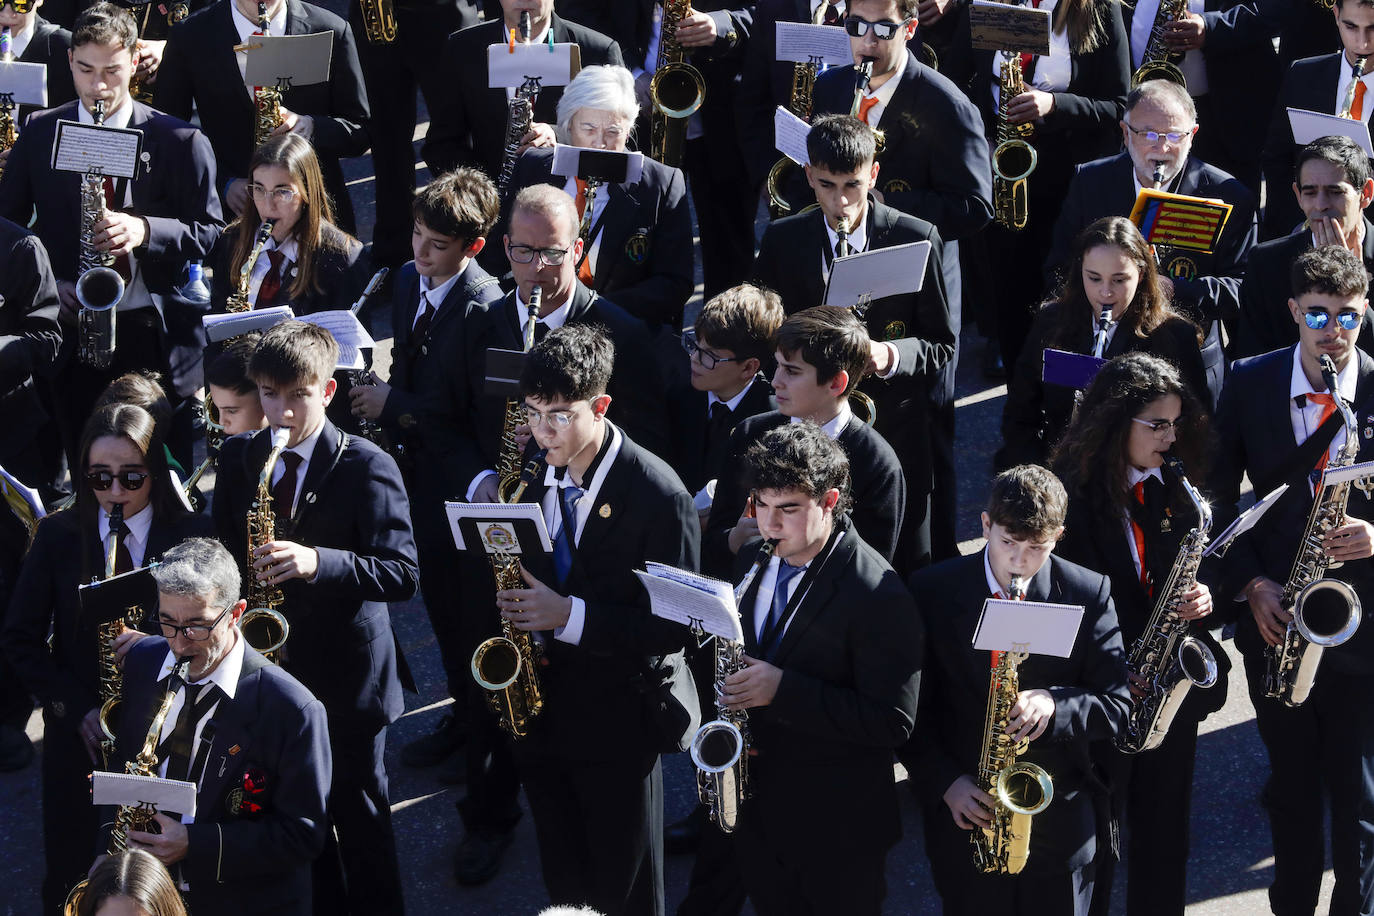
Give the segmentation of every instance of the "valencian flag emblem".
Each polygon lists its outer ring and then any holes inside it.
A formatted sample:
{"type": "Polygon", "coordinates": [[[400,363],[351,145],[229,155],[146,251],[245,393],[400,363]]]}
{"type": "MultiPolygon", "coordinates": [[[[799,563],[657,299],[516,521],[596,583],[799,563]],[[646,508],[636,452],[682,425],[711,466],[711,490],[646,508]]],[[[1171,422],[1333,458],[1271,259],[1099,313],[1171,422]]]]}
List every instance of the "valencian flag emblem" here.
{"type": "Polygon", "coordinates": [[[1136,224],[1147,242],[1153,245],[1209,253],[1214,250],[1232,209],[1231,205],[1220,200],[1192,197],[1151,189],[1141,189],[1130,215],[1131,221],[1136,224]]]}

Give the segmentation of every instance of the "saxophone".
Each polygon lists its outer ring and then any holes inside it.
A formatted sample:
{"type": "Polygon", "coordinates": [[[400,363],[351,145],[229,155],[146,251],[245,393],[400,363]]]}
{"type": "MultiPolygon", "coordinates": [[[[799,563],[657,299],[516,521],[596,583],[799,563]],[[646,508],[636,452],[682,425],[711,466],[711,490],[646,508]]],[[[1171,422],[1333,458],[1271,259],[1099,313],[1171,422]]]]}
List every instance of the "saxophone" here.
{"type": "Polygon", "coordinates": [[[206,472],[216,464],[225,438],[224,428],[219,422],[219,416],[211,394],[205,394],[200,410],[205,425],[206,457],[197,467],[183,485],[183,491],[189,500],[197,483],[206,472]]]}
{"type": "Polygon", "coordinates": [[[1184,57],[1184,53],[1169,50],[1165,38],[1165,30],[1170,23],[1182,20],[1188,15],[1188,0],[1160,0],[1159,4],[1142,57],[1142,65],[1134,72],[1131,85],[1134,89],[1147,80],[1162,79],[1178,84],[1186,89],[1186,80],[1179,66],[1184,57]]]}
{"type": "Polygon", "coordinates": [[[253,247],[240,269],[236,287],[226,301],[226,313],[238,313],[250,311],[254,303],[248,298],[253,269],[272,233],[275,221],[267,218],[258,228],[253,247]]]}
{"type": "MultiPolygon", "coordinates": [[[[350,308],[351,313],[356,316],[366,304],[381,288],[389,272],[389,268],[383,267],[376,272],[358,298],[350,308]]],[[[372,442],[380,445],[384,443],[384,432],[378,420],[355,416],[358,434],[372,442]]],[[[378,381],[370,368],[344,370],[350,387],[375,387],[378,381]]]]}
{"type": "Polygon", "coordinates": [[[994,176],[994,205],[996,222],[1007,230],[1020,231],[1026,227],[1028,220],[1028,200],[1027,179],[1037,166],[1038,152],[1028,141],[1035,131],[1031,122],[1014,125],[1010,124],[1008,112],[1011,100],[1025,92],[1025,88],[1020,54],[1005,51],[1000,69],[1000,88],[997,118],[997,145],[992,152],[991,163],[994,176]]]}
{"type": "MultiPolygon", "coordinates": [[[[137,621],[129,621],[130,614],[124,618],[100,624],[97,633],[99,657],[99,697],[101,701],[99,724],[104,737],[101,743],[102,753],[107,768],[115,754],[117,712],[122,698],[122,670],[112,645],[113,641],[124,629],[126,625],[135,626],[137,621]]],[[[118,547],[127,529],[123,520],[123,505],[115,503],[109,514],[109,531],[106,542],[104,573],[103,579],[107,580],[115,576],[118,547]]]]}
{"type": "MultiPolygon", "coordinates": [[[[17,139],[16,104],[12,93],[0,93],[0,151],[9,150],[17,139]]],[[[7,26],[0,30],[0,62],[9,62],[14,60],[12,45],[11,29],[7,26]]]]}
{"type": "Polygon", "coordinates": [[[1347,119],[1353,119],[1353,108],[1356,90],[1362,76],[1368,56],[1360,56],[1352,66],[1352,78],[1349,84],[1338,116],[1347,119]]]}
{"type": "Polygon", "coordinates": [[[1314,501],[1294,563],[1282,593],[1281,605],[1293,614],[1280,645],[1267,647],[1266,695],[1294,708],[1304,702],[1311,691],[1322,652],[1347,642],[1361,623],[1361,601],[1353,588],[1343,581],[1324,577],[1327,570],[1341,565],[1330,560],[1321,544],[1324,534],[1346,523],[1346,508],[1352,484],[1369,494],[1374,487],[1374,479],[1368,477],[1327,485],[1326,473],[1352,465],[1359,450],[1357,422],[1351,408],[1338,396],[1335,363],[1325,354],[1320,357],[1322,375],[1341,414],[1347,437],[1337,456],[1330,460],[1317,487],[1314,501]]]}
{"type": "MultiPolygon", "coordinates": [[[[142,746],[135,758],[126,764],[125,774],[148,778],[156,777],[159,763],[156,753],[162,731],[175,697],[185,684],[189,675],[190,657],[179,658],[169,677],[160,702],[151,721],[142,746]]],[[[111,855],[126,851],[128,831],[159,832],[153,816],[158,812],[150,805],[120,806],[110,836],[107,851],[111,855]]]]}
{"type": "MultiPolygon", "coordinates": [[[[870,84],[875,59],[864,56],[855,68],[855,87],[851,105],[850,116],[856,118],[860,117],[861,104],[870,84]]],[[[885,150],[885,131],[876,127],[871,127],[875,138],[875,155],[879,155],[885,150]]]]}
{"type": "MultiPolygon", "coordinates": [[[[976,867],[983,873],[1016,874],[1023,869],[1028,858],[1032,816],[1044,810],[1053,799],[1053,785],[1049,775],[1041,766],[1016,760],[1028,748],[1028,741],[1013,742],[1006,732],[1011,708],[1016,704],[1019,688],[1018,666],[1028,656],[1023,651],[995,652],[989,685],[989,693],[983,741],[978,772],[978,788],[994,797],[996,803],[991,813],[992,825],[986,828],[974,827],[970,835],[976,867]]],[[[1021,577],[1012,575],[1009,590],[1012,600],[1024,600],[1025,592],[1021,577]]]]}
{"type": "MultiPolygon", "coordinates": [[[[519,630],[503,619],[501,636],[489,638],[478,646],[471,659],[471,670],[475,681],[488,692],[489,707],[499,716],[501,727],[516,738],[527,736],[530,722],[542,712],[543,698],[537,668],[539,648],[529,632],[519,630]]],[[[498,502],[519,503],[525,489],[538,475],[546,453],[539,450],[521,469],[521,451],[516,438],[516,429],[525,422],[523,402],[510,397],[507,401],[497,465],[498,502]]],[[[490,555],[497,591],[523,587],[518,554],[497,550],[490,555]]],[[[535,326],[542,300],[542,287],[536,284],[530,291],[523,349],[528,353],[534,346],[535,326]]]]}
{"type": "Polygon", "coordinates": [[[289,439],[289,429],[277,428],[271,432],[271,448],[258,480],[256,495],[247,516],[247,546],[245,599],[248,607],[240,619],[239,628],[246,642],[270,661],[279,662],[291,629],[287,620],[277,609],[284,599],[280,586],[259,582],[253,566],[253,550],[276,539],[276,521],[271,488],[272,473],[289,439]]]}
{"type": "MultiPolygon", "coordinates": [[[[689,753],[697,769],[697,788],[701,803],[707,807],[711,819],[723,833],[731,833],[737,826],[740,806],[749,795],[748,760],[749,735],[746,710],[730,711],[724,700],[725,679],[745,667],[743,642],[717,637],[715,641],[715,685],[717,718],[699,727],[691,742],[689,753]]],[[[736,604],[742,599],[759,572],[770,562],[777,545],[775,540],[765,540],[752,567],[734,591],[736,604]]]]}
{"type": "Polygon", "coordinates": [[[1218,679],[1218,667],[1213,652],[1205,643],[1190,635],[1188,622],[1180,620],[1177,610],[1185,594],[1194,587],[1212,519],[1211,508],[1184,475],[1183,463],[1173,456],[1164,459],[1172,473],[1176,475],[1198,514],[1198,523],[1184,538],[1168,577],[1162,585],[1149,624],[1132,646],[1129,659],[1129,670],[1148,685],[1144,696],[1136,698],[1129,715],[1126,729],[1116,740],[1116,747],[1124,753],[1137,753],[1158,747],[1166,737],[1169,726],[1192,687],[1211,688],[1218,679]]]}
{"type": "Polygon", "coordinates": [[[669,167],[676,167],[680,164],[687,121],[703,104],[707,92],[700,70],[685,62],[685,51],[677,41],[676,32],[680,21],[693,13],[690,0],[663,0],[658,60],[650,85],[650,94],[653,105],[650,156],[669,167]]]}
{"type": "MultiPolygon", "coordinates": [[[[284,87],[280,84],[270,87],[255,87],[254,92],[255,113],[254,130],[254,148],[260,147],[283,122],[284,118],[281,107],[282,96],[284,87]]],[[[270,20],[266,0],[258,0],[257,6],[259,30],[262,36],[268,36],[270,20]]]]}
{"type": "MultiPolygon", "coordinates": [[[[819,65],[814,58],[811,62],[794,62],[793,79],[788,107],[791,112],[804,121],[809,122],[812,114],[814,84],[819,70],[819,65]]],[[[789,157],[781,156],[770,169],[766,179],[766,186],[768,194],[770,219],[777,219],[791,212],[792,207],[784,195],[784,191],[795,165],[789,157]]]]}
{"type": "MultiPolygon", "coordinates": [[[[81,211],[80,215],[78,276],[75,292],[81,307],[77,317],[78,331],[78,356],[82,363],[98,369],[107,368],[112,361],[116,345],[115,307],[124,295],[124,281],[113,268],[116,258],[114,254],[98,250],[94,242],[98,224],[106,218],[104,175],[92,168],[83,175],[80,193],[81,211]]],[[[92,110],[93,121],[97,126],[102,125],[105,117],[105,101],[97,99],[92,110]]]]}
{"type": "Polygon", "coordinates": [[[395,41],[397,34],[397,25],[395,17],[393,0],[359,0],[364,29],[368,42],[376,44],[389,44],[395,41]]]}

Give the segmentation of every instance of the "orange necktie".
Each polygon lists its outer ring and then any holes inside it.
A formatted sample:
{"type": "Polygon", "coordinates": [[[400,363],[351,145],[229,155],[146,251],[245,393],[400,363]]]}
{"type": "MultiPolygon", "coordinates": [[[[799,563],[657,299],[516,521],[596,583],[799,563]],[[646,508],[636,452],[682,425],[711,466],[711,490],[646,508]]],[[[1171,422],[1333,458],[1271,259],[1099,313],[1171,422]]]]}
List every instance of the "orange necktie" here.
{"type": "MultiPolygon", "coordinates": [[[[578,267],[578,278],[582,283],[590,288],[593,284],[594,280],[590,263],[590,252],[591,238],[583,242],[587,249],[578,267]]],[[[587,203],[587,184],[582,178],[575,178],[577,192],[575,198],[575,203],[580,221],[585,213],[587,203]]]]}
{"type": "Polygon", "coordinates": [[[876,96],[861,98],[859,112],[859,119],[869,124],[868,116],[873,107],[877,105],[878,101],[876,96]]]}
{"type": "MultiPolygon", "coordinates": [[[[1327,421],[1336,411],[1336,406],[1330,392],[1316,392],[1307,394],[1308,403],[1318,403],[1322,405],[1322,413],[1317,425],[1319,427],[1327,421]]],[[[1324,450],[1315,465],[1316,469],[1324,469],[1327,465],[1329,458],[1329,448],[1324,450]]]]}
{"type": "MultiPolygon", "coordinates": [[[[1130,521],[1133,538],[1139,563],[1139,575],[1142,586],[1150,593],[1149,576],[1145,561],[1145,542],[1143,529],[1132,516],[1130,521]]],[[[1144,481],[1143,479],[1134,486],[1133,490],[1136,501],[1144,507],[1144,481]]]]}
{"type": "Polygon", "coordinates": [[[1366,91],[1366,87],[1362,80],[1356,82],[1354,97],[1351,109],[1351,119],[1358,121],[1363,120],[1363,101],[1366,91]]]}

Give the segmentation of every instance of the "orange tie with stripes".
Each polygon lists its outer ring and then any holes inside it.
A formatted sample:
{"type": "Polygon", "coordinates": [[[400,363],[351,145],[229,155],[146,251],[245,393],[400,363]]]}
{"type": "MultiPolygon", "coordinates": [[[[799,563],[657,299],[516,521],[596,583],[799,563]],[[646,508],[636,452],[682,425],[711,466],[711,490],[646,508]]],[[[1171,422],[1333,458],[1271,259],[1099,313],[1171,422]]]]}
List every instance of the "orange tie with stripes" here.
{"type": "MultiPolygon", "coordinates": [[[[591,240],[589,237],[584,243],[586,250],[577,271],[578,279],[589,288],[593,286],[594,278],[590,262],[590,250],[591,240]]],[[[580,221],[585,213],[587,203],[587,186],[586,181],[580,178],[575,178],[577,192],[575,198],[575,203],[580,221]]]]}
{"type": "Polygon", "coordinates": [[[878,99],[874,96],[861,99],[859,111],[859,119],[869,124],[868,116],[873,107],[877,105],[878,99]]]}
{"type": "MultiPolygon", "coordinates": [[[[1336,406],[1331,394],[1327,392],[1313,392],[1306,395],[1309,403],[1317,403],[1322,405],[1322,414],[1317,424],[1318,428],[1327,421],[1336,411],[1336,406]]],[[[1316,469],[1324,469],[1327,465],[1331,449],[1324,450],[1315,465],[1316,469]]]]}
{"type": "Polygon", "coordinates": [[[1351,109],[1351,119],[1358,121],[1363,119],[1363,102],[1366,90],[1366,87],[1362,80],[1356,83],[1353,102],[1351,109]]]}

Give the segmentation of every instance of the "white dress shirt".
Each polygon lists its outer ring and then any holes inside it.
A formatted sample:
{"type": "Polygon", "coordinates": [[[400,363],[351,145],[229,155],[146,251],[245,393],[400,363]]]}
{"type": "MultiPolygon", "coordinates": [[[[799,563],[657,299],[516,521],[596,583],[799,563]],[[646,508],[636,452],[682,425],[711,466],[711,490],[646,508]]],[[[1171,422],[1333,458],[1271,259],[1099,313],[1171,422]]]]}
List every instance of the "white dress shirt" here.
{"type": "MultiPolygon", "coordinates": [[[[209,675],[193,684],[213,684],[231,701],[235,696],[245,654],[245,641],[240,633],[235,639],[234,644],[209,675]]],[[[189,756],[192,768],[187,777],[199,785],[202,774],[194,770],[194,765],[199,753],[203,730],[217,710],[220,699],[215,699],[200,716],[196,724],[189,756]]],[[[186,692],[184,688],[177,692],[161,731],[159,743],[167,740],[174,730],[180,713],[185,701],[186,692]]],[[[169,649],[158,677],[159,684],[165,681],[176,665],[176,656],[169,649]]],[[[169,761],[164,758],[160,761],[157,773],[164,779],[169,761]]],[[[182,824],[194,823],[194,815],[182,815],[182,824]]],[[[212,612],[218,614],[221,608],[212,612]]]]}
{"type": "MultiPolygon", "coordinates": [[[[1345,98],[1353,78],[1353,67],[1343,55],[1339,66],[1335,100],[1332,112],[1339,113],[1344,106],[1345,98]]],[[[1366,73],[1361,77],[1361,81],[1365,86],[1365,93],[1360,120],[1367,124],[1370,120],[1371,108],[1374,108],[1374,78],[1374,73],[1366,73]]]]}
{"type": "MultiPolygon", "coordinates": [[[[1324,405],[1309,401],[1300,407],[1292,400],[1299,396],[1319,392],[1309,382],[1301,364],[1299,346],[1293,348],[1293,366],[1290,383],[1289,402],[1290,419],[1296,443],[1300,445],[1318,429],[1324,405]]],[[[1341,398],[1348,402],[1353,401],[1358,383],[1358,358],[1353,354],[1344,368],[1337,374],[1337,390],[1341,398]]],[[[1346,436],[1344,427],[1340,426],[1330,444],[1328,453],[1334,459],[1345,442],[1346,436]]]]}
{"type": "MultiPolygon", "coordinates": [[[[128,532],[123,541],[135,569],[143,566],[153,514],[152,506],[148,505],[133,515],[123,519],[128,532]]],[[[109,533],[109,514],[103,509],[98,509],[97,530],[102,546],[106,544],[109,533]]],[[[145,480],[144,486],[151,486],[151,480],[145,480]]]]}
{"type": "Polygon", "coordinates": [[[29,25],[18,31],[11,31],[11,51],[15,59],[18,60],[27,48],[33,38],[35,30],[33,26],[29,25]]]}
{"type": "Polygon", "coordinates": [[[463,272],[459,271],[437,287],[431,287],[430,278],[422,276],[419,279],[419,288],[422,295],[417,297],[415,313],[412,322],[412,330],[426,310],[427,304],[436,310],[440,307],[452,290],[463,272]]]}
{"type": "MultiPolygon", "coordinates": [[[[852,411],[846,400],[835,417],[820,426],[821,430],[834,441],[848,424],[852,416],[852,411]]],[[[789,417],[790,423],[795,424],[806,422],[805,418],[795,417],[789,417]]]]}
{"type": "Polygon", "coordinates": [[[280,244],[270,237],[260,253],[251,273],[249,287],[250,299],[256,308],[260,289],[263,281],[270,270],[271,266],[269,251],[280,251],[284,257],[280,271],[282,292],[278,296],[278,303],[285,304],[281,297],[294,281],[295,267],[298,260],[298,245],[294,235],[290,235],[280,244]]]}
{"type": "MultiPolygon", "coordinates": [[[[300,497],[313,451],[319,439],[323,427],[323,423],[311,435],[294,447],[285,449],[282,454],[283,459],[286,453],[295,453],[302,459],[298,466],[295,493],[290,507],[275,506],[275,510],[279,517],[288,518],[294,514],[295,507],[300,497]]],[[[279,460],[273,470],[271,481],[273,488],[278,483],[286,472],[285,461],[279,460]]]]}
{"type": "MultiPolygon", "coordinates": [[[[754,625],[756,642],[761,638],[764,628],[771,613],[778,574],[780,559],[774,555],[760,575],[760,582],[754,606],[754,625]]],[[[828,551],[823,554],[819,554],[808,563],[801,567],[802,573],[793,576],[787,584],[788,592],[786,601],[791,602],[806,576],[805,570],[818,561],[823,564],[843,538],[845,532],[840,532],[835,538],[828,551]]],[[[786,633],[796,615],[794,611],[782,624],[782,628],[778,635],[779,639],[786,633]]],[[[806,598],[804,593],[798,604],[806,598]]]]}
{"type": "Polygon", "coordinates": [[[863,100],[876,99],[877,103],[868,112],[866,123],[871,127],[878,127],[885,109],[892,99],[903,76],[908,59],[909,51],[903,48],[901,57],[891,77],[876,91],[864,92],[863,100]]]}

